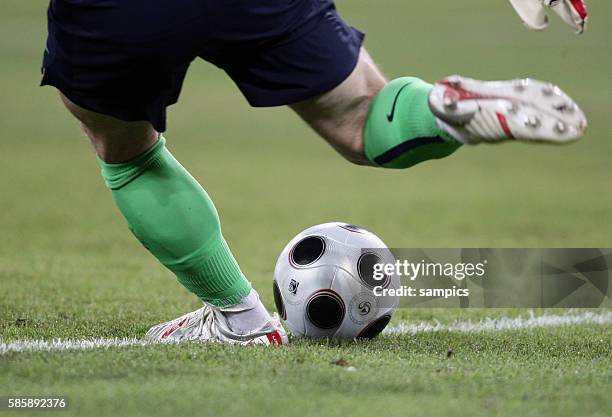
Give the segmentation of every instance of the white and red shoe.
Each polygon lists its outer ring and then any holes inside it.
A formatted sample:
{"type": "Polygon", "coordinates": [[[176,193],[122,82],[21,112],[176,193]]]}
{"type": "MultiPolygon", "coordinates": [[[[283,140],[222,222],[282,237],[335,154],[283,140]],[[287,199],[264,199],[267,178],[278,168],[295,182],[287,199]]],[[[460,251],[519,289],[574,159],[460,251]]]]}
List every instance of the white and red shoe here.
{"type": "Polygon", "coordinates": [[[460,141],[466,144],[477,144],[483,142],[504,142],[514,140],[528,142],[539,142],[559,144],[568,143],[579,139],[584,133],[588,124],[585,115],[575,102],[558,87],[549,83],[530,79],[525,79],[506,81],[481,81],[454,75],[436,83],[429,96],[429,105],[436,117],[439,127],[460,141]]]}
{"type": "Polygon", "coordinates": [[[546,11],[550,9],[560,16],[563,21],[573,28],[576,33],[581,34],[585,31],[588,18],[588,10],[585,1],[581,0],[510,0],[510,2],[523,22],[529,29],[536,30],[543,30],[547,28],[549,21],[546,11]]]}
{"type": "Polygon", "coordinates": [[[260,327],[245,334],[238,334],[231,329],[223,312],[219,309],[206,303],[202,308],[165,323],[154,326],[146,333],[145,338],[152,341],[167,342],[198,341],[214,343],[248,345],[254,344],[265,345],[284,345],[288,343],[288,337],[280,322],[277,313],[272,314],[269,320],[260,327]]]}

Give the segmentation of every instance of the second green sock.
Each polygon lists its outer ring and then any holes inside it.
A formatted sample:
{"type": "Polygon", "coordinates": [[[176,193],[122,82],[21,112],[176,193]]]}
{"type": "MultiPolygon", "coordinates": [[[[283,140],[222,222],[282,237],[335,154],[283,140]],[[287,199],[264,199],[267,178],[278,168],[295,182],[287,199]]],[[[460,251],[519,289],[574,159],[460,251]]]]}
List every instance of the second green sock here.
{"type": "Polygon", "coordinates": [[[382,167],[399,169],[406,168],[427,160],[443,158],[455,152],[462,145],[437,126],[435,118],[428,105],[428,96],[433,86],[417,78],[411,77],[404,77],[389,82],[374,99],[369,111],[364,128],[364,138],[365,154],[369,160],[382,167]]]}

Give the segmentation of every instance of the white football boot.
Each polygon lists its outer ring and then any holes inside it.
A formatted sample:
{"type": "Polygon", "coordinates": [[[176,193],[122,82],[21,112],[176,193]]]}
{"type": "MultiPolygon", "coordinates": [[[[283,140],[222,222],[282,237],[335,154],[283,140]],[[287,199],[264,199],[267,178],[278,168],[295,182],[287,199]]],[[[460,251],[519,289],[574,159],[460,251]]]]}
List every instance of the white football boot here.
{"type": "Polygon", "coordinates": [[[145,339],[153,341],[166,342],[198,341],[214,343],[248,345],[254,344],[265,345],[284,345],[288,343],[288,338],[276,313],[272,314],[266,322],[257,328],[245,333],[237,333],[231,329],[224,311],[214,306],[205,303],[204,307],[168,322],[154,326],[145,334],[145,339]]]}
{"type": "Polygon", "coordinates": [[[510,0],[510,2],[523,22],[529,29],[536,30],[543,30],[548,27],[549,21],[546,11],[551,10],[561,17],[564,22],[574,29],[576,33],[581,34],[585,31],[588,18],[588,10],[584,0],[510,0]]]}
{"type": "Polygon", "coordinates": [[[476,144],[484,142],[498,143],[516,140],[526,142],[539,142],[557,144],[568,143],[579,139],[584,133],[588,124],[585,115],[575,102],[558,87],[550,83],[529,79],[522,79],[507,81],[481,81],[454,75],[436,83],[429,95],[429,106],[437,118],[438,126],[464,144],[476,144]]]}

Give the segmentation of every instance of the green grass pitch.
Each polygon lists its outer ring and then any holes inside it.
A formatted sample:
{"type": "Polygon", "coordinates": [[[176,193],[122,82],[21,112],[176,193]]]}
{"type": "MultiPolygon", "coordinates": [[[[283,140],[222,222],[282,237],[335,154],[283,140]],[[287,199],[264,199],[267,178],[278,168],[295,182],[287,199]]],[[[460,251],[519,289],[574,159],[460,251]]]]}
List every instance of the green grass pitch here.
{"type": "MultiPolygon", "coordinates": [[[[612,126],[610,119],[612,104],[612,3],[592,0],[589,31],[582,37],[573,36],[555,17],[548,32],[535,34],[524,29],[506,1],[401,1],[338,0],[338,6],[345,19],[367,33],[366,46],[388,76],[415,75],[432,81],[454,72],[486,80],[527,76],[555,81],[581,104],[591,123],[585,140],[567,147],[511,145],[464,148],[451,157],[399,172],[362,168],[346,163],[286,109],[251,109],[223,73],[207,63],[195,62],[186,80],[180,103],[170,109],[167,136],[171,150],[206,187],[221,213],[224,232],[243,268],[272,309],[271,280],[276,257],[291,236],[311,225],[337,219],[365,226],[396,247],[609,247],[612,243],[612,126]]],[[[609,416],[612,412],[612,331],[609,325],[585,325],[477,334],[448,332],[385,336],[367,344],[300,341],[284,348],[242,348],[198,345],[127,347],[82,351],[11,353],[0,355],[0,395],[68,395],[71,401],[71,410],[47,415],[112,416],[290,416],[609,416]]],[[[129,234],[102,181],[92,150],[51,89],[37,88],[45,31],[45,0],[3,0],[0,24],[0,337],[5,342],[27,339],[141,337],[149,326],[198,308],[198,303],[129,234]]],[[[516,310],[402,310],[392,322],[442,321],[525,314],[516,310]]]]}

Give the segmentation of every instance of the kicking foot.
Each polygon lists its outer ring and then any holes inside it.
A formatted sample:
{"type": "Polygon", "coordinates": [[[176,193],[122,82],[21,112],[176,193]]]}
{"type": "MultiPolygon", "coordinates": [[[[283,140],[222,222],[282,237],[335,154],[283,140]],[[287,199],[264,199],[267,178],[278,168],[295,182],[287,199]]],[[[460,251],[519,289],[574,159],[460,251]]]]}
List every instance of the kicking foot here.
{"type": "Polygon", "coordinates": [[[241,326],[240,328],[235,325],[237,321],[236,316],[228,320],[228,316],[242,313],[235,307],[228,309],[220,309],[206,303],[202,308],[165,323],[154,326],[146,333],[145,338],[149,340],[178,342],[185,341],[201,341],[215,343],[249,345],[247,344],[283,345],[288,343],[287,335],[281,324],[277,314],[270,315],[266,313],[266,318],[247,331],[241,326]],[[230,320],[234,322],[233,327],[230,320]]]}
{"type": "Polygon", "coordinates": [[[587,122],[585,115],[575,102],[557,86],[537,80],[527,79],[504,81],[481,81],[454,75],[436,83],[429,96],[429,106],[437,118],[439,127],[461,142],[468,144],[477,144],[483,142],[501,142],[512,140],[561,144],[572,142],[580,138],[586,130],[587,122]]]}

